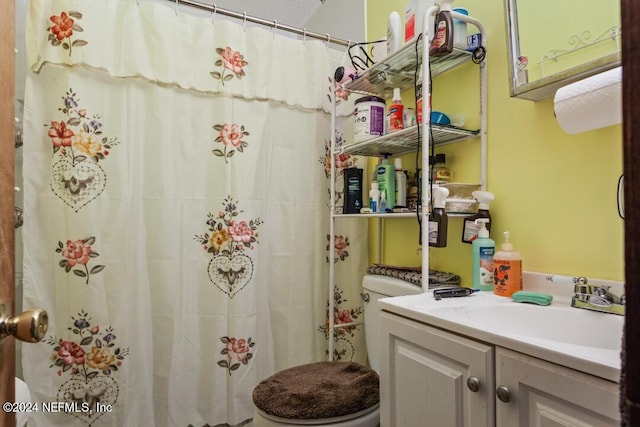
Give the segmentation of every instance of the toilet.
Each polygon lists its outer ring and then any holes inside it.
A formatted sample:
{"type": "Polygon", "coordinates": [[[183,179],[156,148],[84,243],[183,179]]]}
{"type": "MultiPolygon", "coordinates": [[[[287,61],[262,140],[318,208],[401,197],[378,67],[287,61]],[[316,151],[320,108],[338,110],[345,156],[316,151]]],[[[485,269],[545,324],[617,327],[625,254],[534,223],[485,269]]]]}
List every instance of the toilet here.
{"type": "Polygon", "coordinates": [[[422,292],[422,288],[414,284],[394,278],[380,275],[365,275],[362,282],[363,290],[365,336],[370,368],[352,362],[317,362],[286,369],[275,374],[261,382],[253,391],[254,412],[253,427],[302,426],[359,427],[379,426],[379,385],[378,376],[380,355],[379,344],[379,312],[376,301],[381,298],[417,294],[422,292]]]}

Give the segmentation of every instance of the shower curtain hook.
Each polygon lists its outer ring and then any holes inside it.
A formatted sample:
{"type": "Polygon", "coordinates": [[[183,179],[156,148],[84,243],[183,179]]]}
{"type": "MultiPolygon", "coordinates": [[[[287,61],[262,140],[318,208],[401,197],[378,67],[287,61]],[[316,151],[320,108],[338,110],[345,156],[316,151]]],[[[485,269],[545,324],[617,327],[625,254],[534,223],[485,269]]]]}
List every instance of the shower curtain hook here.
{"type": "Polygon", "coordinates": [[[277,20],[274,20],[273,23],[273,36],[275,37],[277,32],[278,26],[277,20]]]}
{"type": "Polygon", "coordinates": [[[178,15],[179,11],[179,0],[175,0],[175,14],[178,15]]]}
{"type": "Polygon", "coordinates": [[[217,6],[214,2],[213,7],[213,9],[211,18],[212,24],[216,25],[215,24],[215,18],[217,10],[217,6]]]}
{"type": "Polygon", "coordinates": [[[243,12],[243,28],[245,32],[246,30],[246,22],[247,16],[246,12],[243,12]]]}
{"type": "Polygon", "coordinates": [[[306,43],[307,31],[307,29],[305,28],[303,28],[303,42],[306,43]]]}
{"type": "Polygon", "coordinates": [[[327,33],[326,36],[327,40],[326,43],[326,47],[329,48],[329,45],[331,41],[331,37],[330,34],[327,33]]]}
{"type": "Polygon", "coordinates": [[[344,62],[345,59],[349,52],[349,50],[351,46],[351,41],[349,38],[348,42],[347,47],[345,51],[341,60],[341,63],[344,62]]]}

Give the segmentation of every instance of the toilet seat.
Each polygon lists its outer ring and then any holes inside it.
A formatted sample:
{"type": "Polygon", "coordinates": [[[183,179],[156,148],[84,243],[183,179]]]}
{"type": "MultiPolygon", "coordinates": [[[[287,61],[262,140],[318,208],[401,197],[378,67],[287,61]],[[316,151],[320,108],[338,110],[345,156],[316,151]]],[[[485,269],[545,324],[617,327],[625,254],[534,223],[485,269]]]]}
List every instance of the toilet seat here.
{"type": "Polygon", "coordinates": [[[373,406],[364,410],[342,416],[322,419],[286,419],[268,414],[258,408],[255,408],[253,427],[273,427],[277,426],[298,427],[314,426],[317,427],[323,426],[340,427],[367,427],[379,425],[379,403],[373,406]]]}

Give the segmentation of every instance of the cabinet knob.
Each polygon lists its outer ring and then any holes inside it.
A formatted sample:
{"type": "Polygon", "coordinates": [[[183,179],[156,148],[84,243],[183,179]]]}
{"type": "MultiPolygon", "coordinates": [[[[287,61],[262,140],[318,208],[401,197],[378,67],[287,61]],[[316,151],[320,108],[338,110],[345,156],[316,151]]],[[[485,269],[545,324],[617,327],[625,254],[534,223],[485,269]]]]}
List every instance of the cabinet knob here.
{"type": "Polygon", "coordinates": [[[499,386],[496,391],[496,394],[499,400],[505,403],[507,403],[511,401],[511,393],[509,389],[505,386],[499,386]]]}
{"type": "Polygon", "coordinates": [[[480,380],[476,377],[469,377],[467,380],[467,385],[469,389],[473,392],[478,392],[480,389],[481,385],[480,380]]]}

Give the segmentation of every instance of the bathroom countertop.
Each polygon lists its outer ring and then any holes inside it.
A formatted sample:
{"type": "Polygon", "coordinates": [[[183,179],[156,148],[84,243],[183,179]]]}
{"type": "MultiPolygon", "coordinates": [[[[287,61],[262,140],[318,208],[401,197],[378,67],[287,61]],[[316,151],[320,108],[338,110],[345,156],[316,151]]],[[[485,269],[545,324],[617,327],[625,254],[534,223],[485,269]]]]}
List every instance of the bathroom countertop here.
{"type": "MultiPolygon", "coordinates": [[[[528,288],[526,275],[524,290],[551,293],[554,297],[552,304],[547,307],[513,302],[511,298],[500,297],[490,292],[478,292],[466,297],[435,299],[430,291],[417,295],[383,298],[378,301],[380,309],[420,322],[488,343],[513,350],[612,381],[619,382],[620,370],[620,355],[624,317],[615,315],[570,307],[572,284],[570,288],[565,282],[561,285],[552,284],[549,289],[543,282],[536,282],[539,277],[530,278],[528,288]],[[546,336],[544,331],[548,331],[551,336],[546,336]]],[[[620,284],[614,284],[613,289],[620,284]]]]}

